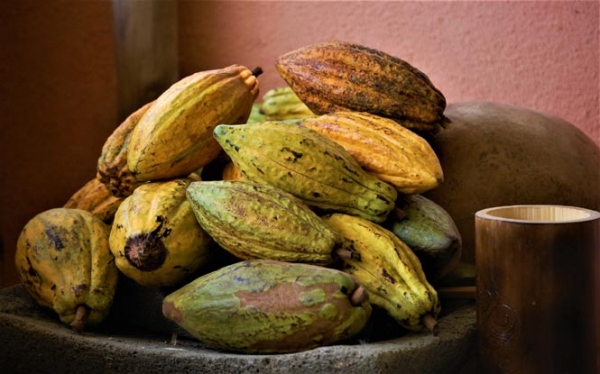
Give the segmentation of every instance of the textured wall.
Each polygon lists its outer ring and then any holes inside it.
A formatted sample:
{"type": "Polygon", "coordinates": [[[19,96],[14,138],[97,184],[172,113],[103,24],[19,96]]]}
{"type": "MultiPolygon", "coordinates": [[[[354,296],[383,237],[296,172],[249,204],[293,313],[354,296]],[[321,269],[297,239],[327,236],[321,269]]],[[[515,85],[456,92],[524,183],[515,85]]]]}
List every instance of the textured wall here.
{"type": "Polygon", "coordinates": [[[599,2],[428,2],[350,2],[334,1],[314,2],[222,1],[216,2],[180,0],[180,66],[182,74],[233,63],[262,66],[266,72],[261,78],[262,92],[283,82],[274,70],[273,63],[277,56],[290,50],[310,43],[332,39],[353,41],[383,50],[406,60],[426,73],[451,102],[474,100],[487,100],[505,102],[535,109],[559,116],[579,126],[600,145],[599,114],[599,2]]]}
{"type": "MultiPolygon", "coordinates": [[[[322,40],[341,39],[362,43],[388,52],[404,59],[424,71],[452,102],[478,99],[507,102],[540,110],[562,117],[581,128],[599,144],[599,69],[598,2],[341,2],[205,1],[179,0],[179,43],[181,75],[235,63],[263,67],[266,71],[260,79],[264,91],[283,83],[272,67],[277,56],[297,47],[322,40]]],[[[0,251],[5,250],[4,263],[0,263],[0,285],[16,281],[12,265],[15,241],[21,228],[34,214],[62,204],[73,192],[94,175],[95,164],[104,140],[117,125],[117,84],[115,70],[111,1],[105,0],[8,0],[0,2],[0,43],[4,57],[0,66],[0,215],[0,251]]]]}

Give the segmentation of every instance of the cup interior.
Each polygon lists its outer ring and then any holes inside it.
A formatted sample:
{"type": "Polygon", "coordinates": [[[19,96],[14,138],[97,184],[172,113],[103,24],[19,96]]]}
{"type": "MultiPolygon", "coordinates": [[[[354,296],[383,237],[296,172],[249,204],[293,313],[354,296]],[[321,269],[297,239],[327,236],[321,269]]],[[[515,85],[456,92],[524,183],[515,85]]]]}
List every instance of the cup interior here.
{"type": "Polygon", "coordinates": [[[557,205],[515,205],[511,206],[497,207],[485,209],[476,213],[478,217],[491,219],[511,221],[539,223],[550,223],[573,222],[590,220],[597,218],[600,213],[583,208],[557,205]]]}

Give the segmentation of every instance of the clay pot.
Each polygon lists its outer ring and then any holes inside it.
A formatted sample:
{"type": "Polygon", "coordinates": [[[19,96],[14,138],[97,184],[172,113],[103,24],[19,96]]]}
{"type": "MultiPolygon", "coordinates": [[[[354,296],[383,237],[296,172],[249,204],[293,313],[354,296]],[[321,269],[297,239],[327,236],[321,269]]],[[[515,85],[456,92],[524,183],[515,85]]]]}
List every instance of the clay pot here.
{"type": "Polygon", "coordinates": [[[463,102],[449,105],[444,113],[453,122],[429,139],[442,164],[445,180],[442,185],[424,195],[445,208],[455,221],[463,240],[462,258],[468,262],[474,262],[474,213],[482,209],[498,206],[521,204],[553,204],[575,206],[600,211],[600,148],[595,142],[579,129],[567,121],[529,109],[506,104],[489,102],[463,102]]]}

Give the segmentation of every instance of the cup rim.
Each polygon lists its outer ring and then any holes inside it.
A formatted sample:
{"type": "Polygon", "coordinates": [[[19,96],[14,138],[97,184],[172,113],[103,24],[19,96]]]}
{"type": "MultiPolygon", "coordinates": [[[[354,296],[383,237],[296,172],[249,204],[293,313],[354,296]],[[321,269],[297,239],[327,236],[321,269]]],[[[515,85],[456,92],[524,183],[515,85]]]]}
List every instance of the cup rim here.
{"type": "Polygon", "coordinates": [[[585,208],[574,206],[554,204],[517,204],[510,205],[491,207],[477,211],[474,215],[480,219],[484,219],[508,222],[536,224],[556,224],[593,221],[600,218],[600,212],[585,208]]]}

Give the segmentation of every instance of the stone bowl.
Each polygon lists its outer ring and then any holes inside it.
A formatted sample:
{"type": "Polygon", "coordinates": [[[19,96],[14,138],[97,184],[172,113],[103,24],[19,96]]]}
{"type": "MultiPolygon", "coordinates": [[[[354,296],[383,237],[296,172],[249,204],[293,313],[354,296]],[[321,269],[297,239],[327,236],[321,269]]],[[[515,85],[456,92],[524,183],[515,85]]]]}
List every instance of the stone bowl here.
{"type": "Polygon", "coordinates": [[[116,373],[139,374],[200,373],[290,373],[328,374],[335,373],[354,374],[375,373],[414,374],[474,373],[474,358],[476,310],[474,302],[460,302],[439,318],[440,335],[434,336],[430,332],[402,334],[398,337],[369,342],[361,340],[289,354],[254,355],[223,353],[207,348],[165,319],[157,310],[156,305],[165,296],[158,290],[139,288],[130,283],[119,290],[111,313],[120,317],[110,318],[94,330],[77,333],[59,322],[57,317],[50,311],[40,308],[20,284],[0,290],[0,365],[5,373],[13,374],[46,373],[77,374],[116,373]]]}

